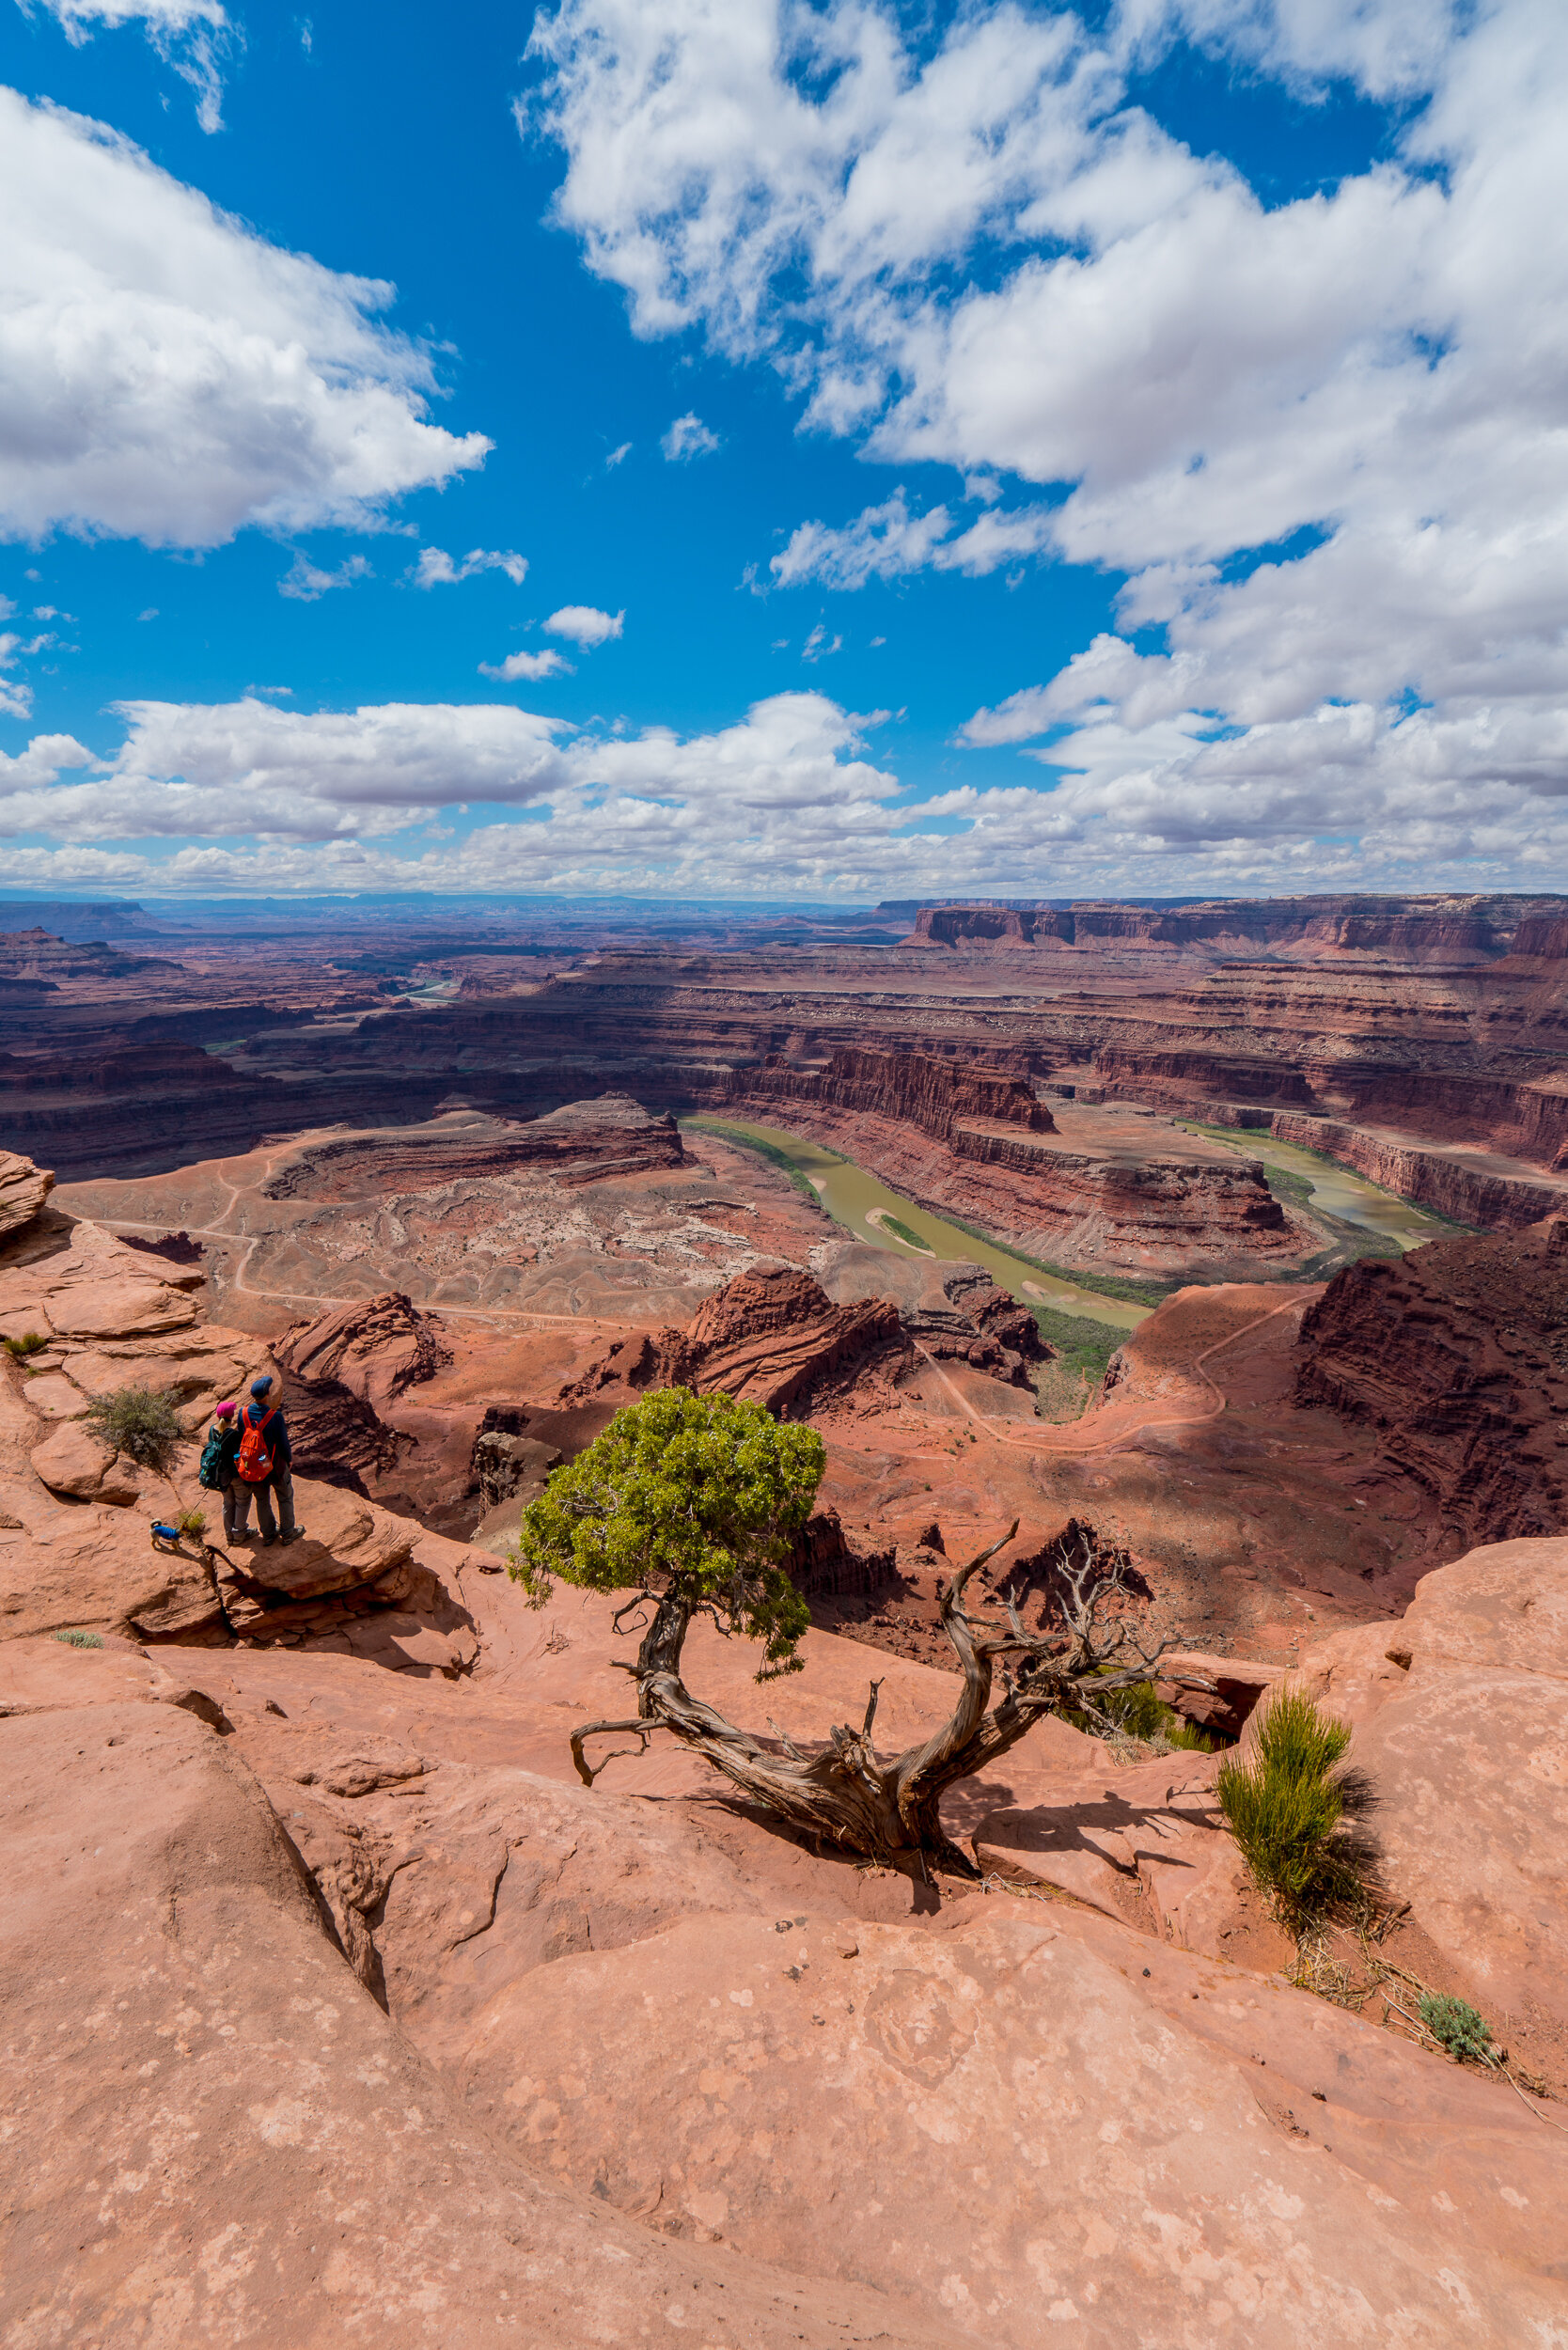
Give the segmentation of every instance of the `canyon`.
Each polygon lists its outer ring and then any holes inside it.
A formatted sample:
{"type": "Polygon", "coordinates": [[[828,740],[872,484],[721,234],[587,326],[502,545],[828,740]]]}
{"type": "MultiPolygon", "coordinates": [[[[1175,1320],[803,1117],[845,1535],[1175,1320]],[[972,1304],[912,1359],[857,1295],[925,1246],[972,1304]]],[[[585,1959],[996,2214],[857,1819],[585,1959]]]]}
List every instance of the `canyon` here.
{"type": "Polygon", "coordinates": [[[347,2322],[397,2342],[643,2341],[651,2317],[716,2342],[1032,2342],[1054,2325],[1090,2343],[1454,2340],[1504,2343],[1566,2327],[1558,2231],[1567,2077],[1560,1622],[1568,1608],[1568,905],[1482,898],[1108,907],[885,906],[851,920],[707,916],[245,918],[223,933],[130,907],[21,926],[0,945],[0,1733],[20,1866],[5,1935],[19,2144],[50,2156],[14,2173],[0,2305],[18,2340],[160,2338],[337,2341],[347,2322]],[[942,1603],[956,1566],[1014,1526],[980,1584],[1044,1627],[1085,1545],[1127,1563],[1166,1704],[1245,1752],[1270,1691],[1304,1687],[1352,1727],[1388,1902],[1377,1964],[1482,2007],[1529,2087],[1447,2060],[1380,1994],[1320,1996],[1364,1963],[1348,1939],[1309,1968],[1252,1884],[1215,1798],[1221,1753],[1119,1747],[1055,1717],[943,1808],[975,1883],[856,1869],[765,1822],[677,1748],[619,1758],[590,1791],[572,1773],[570,1729],[626,1706],[612,1605],[567,1586],[535,1609],[504,1571],[525,1503],[627,1403],[667,1383],[745,1396],[822,1435],[827,1469],[790,1566],[812,1611],[803,1673],[758,1691],[740,1644],[694,1631],[688,1677],[733,1720],[808,1746],[879,1696],[878,1742],[928,1735],[958,1687],[942,1603]],[[269,1551],[213,1542],[195,1464],[212,1404],[265,1371],[282,1381],[303,1537],[269,1551]],[[113,1451],[93,1405],[130,1384],[168,1396],[181,1434],[165,1472],[113,1451]],[[892,1200],[850,1226],[809,1171],[836,1153],[892,1200]],[[161,2162],[156,2201],[118,2186],[161,2162]]]}

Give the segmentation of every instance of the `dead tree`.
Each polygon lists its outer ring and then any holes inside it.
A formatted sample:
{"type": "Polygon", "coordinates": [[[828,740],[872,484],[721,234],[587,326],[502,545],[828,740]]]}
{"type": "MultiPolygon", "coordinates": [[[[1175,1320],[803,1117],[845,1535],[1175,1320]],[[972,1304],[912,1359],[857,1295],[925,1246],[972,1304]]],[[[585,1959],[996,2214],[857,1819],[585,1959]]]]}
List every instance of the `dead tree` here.
{"type": "Polygon", "coordinates": [[[718,1771],[751,1803],[814,1838],[883,1865],[933,1867],[973,1878],[980,1872],[943,1830],[939,1806],[946,1789],[994,1765],[1043,1714],[1072,1709],[1110,1725],[1099,1708],[1111,1693],[1147,1680],[1173,1639],[1145,1650],[1126,1617],[1126,1561],[1105,1559],[1090,1542],[1058,1569],[1053,1620],[1039,1634],[1026,1631],[1011,1590],[1002,1596],[1006,1622],[971,1618],[964,1597],[972,1575],[1015,1536],[1016,1525],[956,1573],[941,1600],[941,1622],[963,1667],[963,1689],[949,1720],[924,1741],[893,1758],[879,1756],[871,1740],[881,1684],[872,1681],[862,1724],[833,1726],[815,1752],[804,1752],[780,1733],[772,1744],[732,1724],[688,1690],[680,1673],[683,1644],[694,1612],[719,1613],[671,1591],[639,1590],[616,1613],[616,1629],[638,1606],[652,1606],[635,1666],[637,1716],[584,1724],[571,1737],[579,1777],[589,1786],[621,1747],[592,1766],[584,1749],[590,1739],[631,1733],[644,1753],[654,1731],[667,1731],[718,1771]],[[1004,1695],[993,1707],[994,1679],[999,1667],[1004,1695]]]}

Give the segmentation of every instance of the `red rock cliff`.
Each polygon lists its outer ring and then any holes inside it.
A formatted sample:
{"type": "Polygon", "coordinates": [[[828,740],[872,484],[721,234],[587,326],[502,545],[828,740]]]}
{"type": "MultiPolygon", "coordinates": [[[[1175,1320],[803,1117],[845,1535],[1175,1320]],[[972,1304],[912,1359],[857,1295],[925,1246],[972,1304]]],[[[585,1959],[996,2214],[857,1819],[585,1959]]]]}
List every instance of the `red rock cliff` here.
{"type": "Polygon", "coordinates": [[[1300,1405],[1325,1405],[1359,1425],[1376,1428],[1388,1464],[1415,1482],[1436,1507],[1450,1541],[1461,1547],[1563,1531],[1568,1513],[1568,1221],[1559,1218],[1509,1236],[1459,1238],[1427,1245],[1397,1262],[1362,1261],[1341,1271],[1303,1320],[1295,1394],[1300,1405]]]}
{"type": "Polygon", "coordinates": [[[1037,1134],[1056,1131],[1053,1119],[1024,1076],[930,1054],[853,1046],[835,1051],[823,1068],[795,1068],[775,1054],[751,1082],[750,1091],[821,1104],[833,1108],[863,1111],[906,1121],[937,1140],[948,1141],[958,1120],[981,1120],[1037,1134]]]}

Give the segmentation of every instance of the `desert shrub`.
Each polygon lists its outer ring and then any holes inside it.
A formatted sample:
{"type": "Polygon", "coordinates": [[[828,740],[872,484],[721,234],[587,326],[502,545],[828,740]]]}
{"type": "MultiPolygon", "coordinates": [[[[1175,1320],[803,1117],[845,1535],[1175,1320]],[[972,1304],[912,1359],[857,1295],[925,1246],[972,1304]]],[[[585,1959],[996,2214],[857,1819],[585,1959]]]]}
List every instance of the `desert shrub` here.
{"type": "Polygon", "coordinates": [[[6,1338],[3,1342],[7,1351],[14,1358],[23,1360],[43,1350],[50,1342],[46,1336],[35,1331],[28,1331],[16,1338],[6,1338]]]}
{"type": "Polygon", "coordinates": [[[183,1510],[175,1517],[174,1522],[180,1534],[188,1539],[199,1541],[205,1537],[207,1522],[205,1511],[198,1507],[190,1507],[183,1510]]]}
{"type": "Polygon", "coordinates": [[[1142,1681],[1110,1692],[1095,1701],[1094,1715],[1075,1708],[1066,1711],[1066,1718],[1090,1735],[1105,1736],[1107,1722],[1115,1732],[1162,1749],[1212,1753],[1219,1743],[1159,1699],[1153,1682],[1142,1681]]]}
{"type": "Polygon", "coordinates": [[[1466,2001],[1444,1995],[1427,1994],[1418,2002],[1420,2020],[1430,2033],[1456,2059],[1494,2064],[1499,2060],[1490,2028],[1476,2009],[1466,2001]]]}
{"type": "Polygon", "coordinates": [[[1257,1885],[1268,1895],[1281,1922],[1299,1935],[1315,1918],[1335,1909],[1356,1906],[1363,1897],[1364,1852],[1346,1822],[1347,1798],[1354,1791],[1342,1776],[1334,1776],[1348,1749],[1352,1733],[1345,1723],[1321,1714],[1313,1700],[1299,1691],[1281,1690],[1271,1699],[1260,1719],[1256,1753],[1250,1763],[1229,1758],[1221,1764],[1215,1790],[1221,1809],[1257,1885]]]}
{"type": "Polygon", "coordinates": [[[111,1449],[142,1465],[165,1470],[183,1434],[170,1397],[140,1386],[126,1386],[92,1401],[85,1416],[89,1426],[111,1449]]]}
{"type": "Polygon", "coordinates": [[[78,1649],[90,1650],[102,1650],[105,1644],[100,1634],[86,1630],[70,1629],[57,1632],[55,1637],[57,1641],[78,1649]]]}

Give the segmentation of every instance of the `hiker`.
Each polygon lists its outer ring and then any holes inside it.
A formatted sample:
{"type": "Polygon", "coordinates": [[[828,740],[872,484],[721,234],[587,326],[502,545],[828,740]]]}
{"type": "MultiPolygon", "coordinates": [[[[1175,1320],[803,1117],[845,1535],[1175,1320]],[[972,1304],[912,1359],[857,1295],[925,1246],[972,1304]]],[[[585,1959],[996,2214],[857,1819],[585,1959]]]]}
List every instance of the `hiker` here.
{"type": "Polygon", "coordinates": [[[236,1543],[247,1536],[250,1487],[239,1478],[237,1465],[242,1434],[238,1402],[233,1399],[217,1402],[198,1465],[198,1481],[204,1489],[222,1494],[225,1543],[236,1543]]]}
{"type": "Polygon", "coordinates": [[[240,1416],[241,1434],[237,1464],[238,1477],[256,1496],[260,1539],[264,1547],[280,1539],[286,1544],[295,1540],[300,1530],[295,1525],[290,1447],[282,1410],[271,1400],[274,1383],[269,1374],[251,1382],[251,1400],[240,1416]],[[279,1506],[274,1519],[274,1497],[279,1506]]]}

